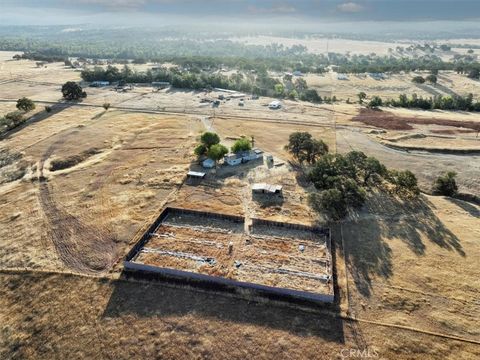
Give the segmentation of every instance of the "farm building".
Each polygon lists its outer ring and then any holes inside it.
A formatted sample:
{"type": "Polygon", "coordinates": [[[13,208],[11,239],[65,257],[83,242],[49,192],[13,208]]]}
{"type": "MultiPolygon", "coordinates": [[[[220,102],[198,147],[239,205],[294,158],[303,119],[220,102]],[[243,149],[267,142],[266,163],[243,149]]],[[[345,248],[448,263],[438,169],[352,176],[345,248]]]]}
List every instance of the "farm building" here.
{"type": "Polygon", "coordinates": [[[202,166],[205,168],[213,168],[215,165],[215,161],[209,158],[205,159],[202,163],[202,166]]]}
{"type": "Polygon", "coordinates": [[[274,194],[282,194],[282,186],[280,185],[272,185],[264,183],[254,183],[252,187],[252,191],[253,193],[274,194]]]}

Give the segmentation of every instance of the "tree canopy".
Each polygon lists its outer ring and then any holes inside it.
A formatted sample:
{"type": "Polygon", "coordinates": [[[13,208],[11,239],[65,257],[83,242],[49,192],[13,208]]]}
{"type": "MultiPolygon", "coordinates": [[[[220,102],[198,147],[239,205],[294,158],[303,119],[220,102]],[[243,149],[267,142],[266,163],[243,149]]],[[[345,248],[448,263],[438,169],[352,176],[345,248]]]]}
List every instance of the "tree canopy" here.
{"type": "Polygon", "coordinates": [[[27,112],[31,111],[35,109],[35,105],[33,101],[31,99],[24,97],[18,100],[16,105],[17,109],[27,112]]]}
{"type": "Polygon", "coordinates": [[[63,97],[67,100],[77,100],[88,97],[87,96],[87,95],[80,85],[75,82],[71,81],[65,83],[62,87],[62,91],[63,97]]]}
{"type": "Polygon", "coordinates": [[[232,152],[235,153],[243,151],[247,151],[252,149],[252,146],[251,141],[246,138],[242,138],[237,140],[236,140],[231,149],[232,152]]]}

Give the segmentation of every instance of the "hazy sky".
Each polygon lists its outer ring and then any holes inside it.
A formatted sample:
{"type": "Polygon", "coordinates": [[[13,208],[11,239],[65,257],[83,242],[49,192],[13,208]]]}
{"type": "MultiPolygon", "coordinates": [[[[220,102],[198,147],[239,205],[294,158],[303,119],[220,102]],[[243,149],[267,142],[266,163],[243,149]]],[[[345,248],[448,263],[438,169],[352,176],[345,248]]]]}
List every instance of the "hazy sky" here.
{"type": "Polygon", "coordinates": [[[163,21],[194,18],[198,20],[222,17],[256,21],[269,20],[277,18],[304,20],[309,22],[322,21],[346,21],[350,22],[361,21],[418,21],[439,20],[460,22],[465,21],[471,22],[480,20],[480,0],[356,0],[352,1],[326,0],[266,0],[260,1],[248,0],[83,0],[0,0],[0,24],[8,25],[43,24],[76,24],[102,21],[107,24],[122,23],[126,21],[137,22],[142,18],[147,24],[163,21]]]}

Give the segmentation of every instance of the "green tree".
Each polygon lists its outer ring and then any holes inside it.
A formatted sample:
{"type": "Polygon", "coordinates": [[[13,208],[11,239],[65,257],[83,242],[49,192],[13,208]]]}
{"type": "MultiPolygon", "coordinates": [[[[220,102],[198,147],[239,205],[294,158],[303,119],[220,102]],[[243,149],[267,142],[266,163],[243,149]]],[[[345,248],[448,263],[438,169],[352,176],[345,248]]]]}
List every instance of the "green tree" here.
{"type": "Polygon", "coordinates": [[[390,180],[396,187],[396,192],[404,192],[416,195],[420,193],[417,182],[417,178],[412,172],[408,170],[400,171],[395,170],[391,170],[389,174],[390,180]]]}
{"type": "Polygon", "coordinates": [[[366,200],[366,193],[365,189],[361,187],[352,179],[346,179],[342,185],[342,191],[346,204],[355,208],[361,208],[364,204],[366,200]]]}
{"type": "Polygon", "coordinates": [[[82,87],[75,82],[71,81],[65,83],[62,87],[62,91],[63,97],[67,100],[78,100],[84,98],[88,97],[87,96],[86,92],[82,90],[82,87]]]}
{"type": "Polygon", "coordinates": [[[458,191],[458,187],[455,178],[457,174],[454,172],[448,172],[443,175],[438,177],[435,181],[432,190],[434,194],[439,195],[450,196],[454,196],[458,191]]]}
{"type": "Polygon", "coordinates": [[[298,92],[294,89],[289,92],[288,97],[289,99],[294,100],[298,98],[298,92]]]}
{"type": "Polygon", "coordinates": [[[374,181],[378,182],[380,178],[387,175],[387,168],[377,159],[373,157],[367,157],[363,165],[364,172],[363,181],[363,185],[365,186],[369,184],[369,181],[374,181]]]}
{"type": "Polygon", "coordinates": [[[436,84],[438,79],[437,80],[437,76],[433,74],[428,75],[426,78],[425,78],[427,82],[431,83],[432,84],[436,84]]]}
{"type": "Polygon", "coordinates": [[[215,161],[215,164],[217,164],[218,160],[222,159],[227,153],[228,155],[228,148],[221,144],[213,144],[208,150],[207,154],[208,158],[209,158],[215,161]]]}
{"type": "Polygon", "coordinates": [[[252,146],[251,141],[246,138],[242,138],[237,140],[236,140],[234,144],[231,148],[231,150],[234,154],[235,153],[243,151],[247,151],[252,149],[252,146]]]}
{"type": "Polygon", "coordinates": [[[383,105],[383,103],[382,99],[378,96],[374,96],[370,101],[368,104],[368,107],[371,108],[378,108],[378,107],[383,105]]]}
{"type": "Polygon", "coordinates": [[[275,96],[279,97],[283,97],[284,95],[285,89],[283,84],[278,83],[274,85],[274,88],[275,96]]]}
{"type": "Polygon", "coordinates": [[[294,157],[298,159],[300,154],[304,148],[304,143],[310,140],[311,140],[312,136],[310,133],[306,132],[294,132],[289,135],[289,142],[287,146],[286,145],[286,149],[290,151],[294,157]]]}
{"type": "Polygon", "coordinates": [[[314,164],[317,160],[318,158],[327,154],[329,150],[328,146],[323,140],[311,139],[304,144],[304,153],[305,153],[304,157],[306,161],[310,164],[314,164]]]}
{"type": "Polygon", "coordinates": [[[326,154],[319,159],[313,166],[309,171],[308,176],[314,185],[316,189],[321,190],[330,189],[334,187],[343,180],[342,177],[344,172],[345,158],[340,154],[326,154]]]}
{"type": "Polygon", "coordinates": [[[194,154],[198,157],[205,155],[206,155],[208,150],[205,144],[200,144],[194,148],[194,154]]]}
{"type": "Polygon", "coordinates": [[[35,109],[35,105],[33,101],[31,99],[24,97],[18,100],[16,105],[17,109],[27,112],[31,111],[35,109]]]}
{"type": "Polygon", "coordinates": [[[335,188],[325,190],[320,193],[313,193],[309,195],[308,200],[309,205],[316,211],[320,213],[325,213],[331,218],[335,220],[339,220],[343,218],[347,215],[347,205],[344,197],[341,191],[335,188]]]}
{"type": "Polygon", "coordinates": [[[421,76],[414,76],[416,77],[412,78],[412,82],[414,83],[421,84],[425,83],[425,79],[421,76]]]}
{"type": "Polygon", "coordinates": [[[365,92],[361,92],[357,94],[357,96],[359,100],[359,104],[363,104],[363,101],[366,99],[367,95],[365,92]]]}
{"type": "Polygon", "coordinates": [[[205,132],[201,135],[200,139],[201,143],[205,145],[207,149],[207,150],[213,145],[219,144],[220,143],[220,139],[218,135],[216,133],[210,132],[205,132]]]}

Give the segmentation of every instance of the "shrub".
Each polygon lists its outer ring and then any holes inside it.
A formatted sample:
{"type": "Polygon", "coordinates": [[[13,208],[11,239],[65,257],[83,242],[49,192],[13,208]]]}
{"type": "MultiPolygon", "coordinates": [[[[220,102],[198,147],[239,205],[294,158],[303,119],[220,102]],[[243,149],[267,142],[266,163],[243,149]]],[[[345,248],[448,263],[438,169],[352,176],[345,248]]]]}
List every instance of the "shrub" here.
{"type": "Polygon", "coordinates": [[[45,111],[48,113],[50,113],[52,110],[53,109],[49,106],[45,106],[45,111]]]}
{"type": "Polygon", "coordinates": [[[433,185],[432,192],[436,195],[453,196],[458,193],[458,189],[455,178],[457,174],[454,172],[448,172],[443,175],[438,177],[435,181],[433,185]]]}
{"type": "Polygon", "coordinates": [[[111,104],[106,102],[103,104],[103,108],[106,110],[108,110],[110,108],[111,104]]]}

